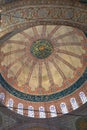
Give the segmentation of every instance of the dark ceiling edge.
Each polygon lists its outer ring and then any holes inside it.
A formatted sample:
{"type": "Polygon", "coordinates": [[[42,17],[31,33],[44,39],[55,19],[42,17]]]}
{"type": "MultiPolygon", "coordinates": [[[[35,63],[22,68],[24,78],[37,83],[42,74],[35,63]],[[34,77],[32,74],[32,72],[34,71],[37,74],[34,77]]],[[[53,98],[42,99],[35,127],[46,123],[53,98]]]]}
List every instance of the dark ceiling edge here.
{"type": "Polygon", "coordinates": [[[78,1],[82,4],[87,4],[87,0],[80,0],[78,1]]]}
{"type": "Polygon", "coordinates": [[[34,0],[32,3],[32,0],[14,0],[16,1],[6,3],[4,2],[5,3],[1,2],[0,5],[0,7],[4,10],[9,10],[7,9],[11,10],[9,9],[14,8],[25,6],[26,6],[25,2],[26,3],[28,4],[26,5],[61,5],[65,6],[66,3],[66,6],[72,6],[73,8],[73,6],[81,8],[85,9],[84,8],[86,9],[86,4],[84,4],[80,2],[82,0],[78,1],[80,0],[67,0],[69,1],[65,0],[60,1],[62,0],[48,0],[50,1],[44,0],[44,3],[43,0],[34,0]],[[10,7],[11,4],[12,7],[10,7]]]}
{"type": "MultiPolygon", "coordinates": [[[[73,120],[74,120],[74,124],[78,119],[82,118],[80,119],[84,119],[80,116],[76,117],[78,116],[74,116],[72,115],[77,114],[79,113],[77,112],[82,113],[87,110],[87,103],[83,105],[78,109],[70,113],[71,114],[72,114],[71,116],[67,116],[67,114],[60,117],[42,119],[33,118],[32,120],[32,118],[28,118],[27,116],[27,118],[23,116],[17,114],[15,115],[20,117],[20,120],[18,117],[15,124],[11,127],[6,128],[5,130],[14,130],[12,129],[17,130],[21,129],[20,128],[24,129],[25,128],[29,128],[37,126],[42,126],[44,128],[49,128],[51,130],[57,130],[57,129],[61,130],[66,127],[67,129],[68,122],[72,121],[73,120]],[[65,123],[66,121],[67,125],[65,123]]],[[[9,112],[11,114],[13,113],[9,110],[8,109],[7,113],[9,112]]],[[[87,120],[87,116],[86,114],[86,118],[87,120]]],[[[15,116],[14,114],[13,117],[15,116]]]]}
{"type": "Polygon", "coordinates": [[[87,38],[87,32],[85,33],[84,33],[87,38]]]}
{"type": "Polygon", "coordinates": [[[83,114],[80,113],[85,111],[83,110],[87,110],[87,102],[81,106],[77,109],[70,112],[66,114],[52,118],[44,118],[46,119],[42,118],[44,119],[38,118],[31,118],[23,115],[23,116],[19,114],[18,114],[15,112],[8,109],[7,107],[0,103],[0,111],[2,112],[11,118],[16,119],[14,120],[18,120],[18,122],[27,122],[32,121],[30,122],[34,121],[38,121],[36,122],[43,121],[44,122],[49,120],[50,121],[56,121],[57,123],[58,120],[62,120],[63,118],[63,120],[67,118],[68,117],[87,117],[87,115],[83,114]]]}

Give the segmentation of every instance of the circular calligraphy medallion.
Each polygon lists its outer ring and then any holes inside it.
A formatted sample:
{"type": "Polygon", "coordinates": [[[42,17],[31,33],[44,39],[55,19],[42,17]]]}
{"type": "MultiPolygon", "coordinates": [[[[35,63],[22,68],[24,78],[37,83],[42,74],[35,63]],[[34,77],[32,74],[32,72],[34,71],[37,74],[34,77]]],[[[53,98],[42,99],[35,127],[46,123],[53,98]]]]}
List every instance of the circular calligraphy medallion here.
{"type": "Polygon", "coordinates": [[[52,44],[48,41],[44,39],[40,39],[42,40],[38,40],[33,43],[30,49],[30,53],[31,52],[33,56],[37,57],[38,59],[42,59],[47,58],[50,54],[51,56],[52,51],[53,53],[53,48],[52,44]]]}

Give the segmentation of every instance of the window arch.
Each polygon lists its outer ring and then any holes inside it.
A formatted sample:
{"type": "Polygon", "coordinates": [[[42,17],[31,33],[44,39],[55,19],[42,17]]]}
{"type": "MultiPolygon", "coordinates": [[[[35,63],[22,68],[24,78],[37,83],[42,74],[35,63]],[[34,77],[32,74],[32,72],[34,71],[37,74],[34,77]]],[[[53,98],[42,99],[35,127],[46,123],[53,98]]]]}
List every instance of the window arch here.
{"type": "Polygon", "coordinates": [[[13,102],[14,104],[13,99],[9,99],[8,102],[8,104],[7,105],[10,110],[13,110],[13,102]]]}
{"type": "Polygon", "coordinates": [[[79,94],[81,100],[83,104],[87,102],[87,97],[86,97],[84,92],[81,91],[79,94]]]}
{"type": "Polygon", "coordinates": [[[5,94],[4,93],[0,93],[0,101],[3,103],[5,99],[5,94]]]}
{"type": "Polygon", "coordinates": [[[28,116],[30,117],[34,117],[34,108],[32,106],[28,106],[28,116]]]}
{"type": "Polygon", "coordinates": [[[17,113],[23,115],[23,104],[21,103],[18,104],[18,109],[17,113]]]}
{"type": "Polygon", "coordinates": [[[42,107],[39,107],[39,117],[42,118],[46,118],[45,110],[44,107],[40,106],[42,107]]]}
{"type": "Polygon", "coordinates": [[[70,101],[71,104],[73,109],[74,110],[78,108],[78,105],[75,98],[71,98],[70,101]]]}
{"type": "Polygon", "coordinates": [[[60,107],[62,111],[63,115],[64,114],[68,113],[68,110],[66,105],[63,101],[60,105],[60,107]]]}
{"type": "Polygon", "coordinates": [[[50,107],[50,111],[51,117],[56,117],[57,115],[56,109],[54,105],[51,105],[50,107]]]}

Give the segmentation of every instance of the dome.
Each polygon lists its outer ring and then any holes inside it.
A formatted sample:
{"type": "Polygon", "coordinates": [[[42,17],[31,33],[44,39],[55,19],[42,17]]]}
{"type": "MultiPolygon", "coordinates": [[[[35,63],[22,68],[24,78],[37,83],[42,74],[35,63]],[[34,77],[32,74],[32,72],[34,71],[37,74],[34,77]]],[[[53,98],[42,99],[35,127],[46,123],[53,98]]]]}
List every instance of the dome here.
{"type": "MultiPolygon", "coordinates": [[[[0,62],[0,81],[1,85],[6,92],[7,92],[7,96],[5,105],[7,106],[8,102],[8,98],[14,100],[16,106],[17,106],[19,102],[21,107],[28,108],[28,106],[30,106],[36,110],[38,109],[43,111],[48,110],[46,111],[51,111],[51,109],[56,112],[60,111],[60,112],[64,113],[63,109],[61,108],[65,107],[66,108],[65,113],[68,113],[72,109],[74,110],[73,106],[73,102],[76,102],[75,109],[79,107],[79,105],[80,99],[78,99],[79,93],[83,92],[84,95],[85,92],[82,87],[83,85],[85,88],[86,76],[87,78],[86,57],[87,56],[86,49],[86,39],[83,32],[80,30],[76,28],[68,26],[58,25],[37,25],[39,26],[34,26],[20,32],[14,35],[8,39],[2,44],[1,43],[0,53],[1,57],[0,62]],[[71,107],[69,107],[71,103],[71,107]],[[60,110],[58,109],[60,106],[60,110]],[[67,103],[67,108],[66,106],[67,103]]],[[[38,117],[38,113],[36,112],[35,114],[37,118],[38,117]]],[[[27,115],[27,112],[24,112],[24,115],[27,115]]],[[[48,113],[48,117],[49,117],[50,117],[50,113],[48,113]]],[[[53,117],[57,115],[55,114],[54,113],[53,117]]],[[[44,115],[43,117],[47,117],[47,116],[44,115]]]]}

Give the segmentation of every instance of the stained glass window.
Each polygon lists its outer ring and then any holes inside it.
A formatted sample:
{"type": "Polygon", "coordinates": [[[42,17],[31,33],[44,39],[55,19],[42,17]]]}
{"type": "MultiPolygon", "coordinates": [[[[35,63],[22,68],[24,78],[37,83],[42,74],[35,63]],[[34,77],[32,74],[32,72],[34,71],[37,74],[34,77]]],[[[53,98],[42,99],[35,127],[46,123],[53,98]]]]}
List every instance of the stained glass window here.
{"type": "Polygon", "coordinates": [[[61,109],[63,114],[69,113],[68,112],[68,110],[66,104],[64,102],[60,104],[61,109]]]}
{"type": "Polygon", "coordinates": [[[50,107],[50,111],[51,117],[56,117],[57,115],[56,109],[54,105],[51,105],[50,107]]]}
{"type": "Polygon", "coordinates": [[[3,104],[5,98],[5,94],[4,93],[0,93],[0,100],[3,104]]]}
{"type": "Polygon", "coordinates": [[[80,92],[79,95],[81,100],[83,104],[87,102],[87,97],[86,97],[84,92],[80,92]]]}
{"type": "Polygon", "coordinates": [[[21,103],[18,104],[18,109],[17,113],[23,115],[23,104],[21,103]]]}
{"type": "Polygon", "coordinates": [[[13,99],[9,99],[8,102],[8,104],[7,105],[10,110],[13,110],[13,102],[14,104],[13,99]]]}
{"type": "Polygon", "coordinates": [[[44,107],[40,106],[42,107],[39,107],[39,117],[42,118],[46,118],[45,110],[44,107]]]}
{"type": "Polygon", "coordinates": [[[28,116],[30,117],[34,117],[34,108],[32,106],[28,106],[28,116]]]}
{"type": "Polygon", "coordinates": [[[70,101],[71,104],[73,109],[74,110],[78,108],[78,105],[75,98],[71,98],[70,101]]]}

